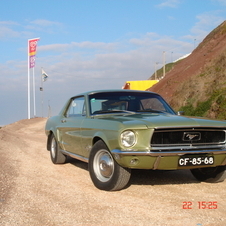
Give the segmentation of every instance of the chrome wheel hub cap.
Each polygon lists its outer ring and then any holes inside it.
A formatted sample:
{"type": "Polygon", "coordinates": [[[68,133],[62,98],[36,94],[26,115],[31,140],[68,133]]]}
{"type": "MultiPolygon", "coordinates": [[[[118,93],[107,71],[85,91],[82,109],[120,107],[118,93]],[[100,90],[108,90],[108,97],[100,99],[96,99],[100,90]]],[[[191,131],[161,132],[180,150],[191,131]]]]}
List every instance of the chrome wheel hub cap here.
{"type": "Polygon", "coordinates": [[[106,182],[111,179],[112,176],[114,171],[114,164],[113,159],[109,153],[105,150],[99,150],[95,156],[93,164],[94,168],[94,171],[98,179],[103,182],[106,182]]]}

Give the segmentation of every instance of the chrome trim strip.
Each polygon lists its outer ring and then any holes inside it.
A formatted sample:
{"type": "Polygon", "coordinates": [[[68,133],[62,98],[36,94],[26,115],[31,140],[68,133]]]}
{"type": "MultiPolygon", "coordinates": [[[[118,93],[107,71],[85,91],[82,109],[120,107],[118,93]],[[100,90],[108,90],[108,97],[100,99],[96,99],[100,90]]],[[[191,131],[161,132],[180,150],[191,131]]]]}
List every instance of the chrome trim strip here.
{"type": "Polygon", "coordinates": [[[226,149],[218,150],[190,150],[192,151],[187,150],[183,151],[184,150],[179,151],[161,152],[150,152],[143,151],[139,152],[135,151],[125,151],[117,149],[115,149],[111,151],[111,152],[116,155],[120,155],[129,156],[129,155],[134,156],[154,156],[152,157],[160,156],[173,156],[178,155],[178,156],[186,154],[205,154],[207,153],[212,154],[210,153],[217,154],[226,154],[226,149]]]}
{"type": "Polygon", "coordinates": [[[204,144],[199,145],[191,143],[192,144],[189,144],[185,145],[187,144],[180,145],[182,144],[174,145],[176,144],[170,145],[171,144],[161,145],[151,145],[151,149],[154,150],[174,150],[176,149],[181,150],[181,149],[186,150],[190,150],[191,148],[196,149],[207,149],[205,150],[214,149],[223,149],[225,148],[225,144],[213,145],[202,145],[204,144]],[[179,147],[180,149],[178,149],[179,147]]]}
{"type": "Polygon", "coordinates": [[[219,131],[219,129],[222,129],[222,131],[226,131],[226,128],[219,125],[220,126],[214,126],[214,127],[202,125],[194,125],[190,126],[192,125],[184,126],[185,125],[181,126],[174,126],[176,127],[168,126],[156,126],[155,129],[160,130],[164,130],[166,129],[171,130],[175,129],[176,132],[176,130],[187,129],[192,129],[190,130],[197,129],[201,129],[199,130],[205,129],[209,130],[210,128],[210,131],[215,131],[213,130],[219,131]]]}
{"type": "Polygon", "coordinates": [[[84,162],[88,163],[88,158],[86,158],[82,156],[69,152],[62,149],[60,151],[64,154],[71,157],[79,160],[84,162]]]}

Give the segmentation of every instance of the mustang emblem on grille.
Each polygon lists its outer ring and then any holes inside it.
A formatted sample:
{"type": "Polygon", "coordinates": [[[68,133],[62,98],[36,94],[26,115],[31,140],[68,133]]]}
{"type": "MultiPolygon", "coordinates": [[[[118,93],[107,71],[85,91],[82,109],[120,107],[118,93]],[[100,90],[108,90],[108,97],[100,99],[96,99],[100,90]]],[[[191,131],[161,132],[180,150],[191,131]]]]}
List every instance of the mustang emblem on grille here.
{"type": "Polygon", "coordinates": [[[201,139],[201,133],[197,132],[184,132],[183,136],[183,140],[186,141],[197,141],[201,139]]]}

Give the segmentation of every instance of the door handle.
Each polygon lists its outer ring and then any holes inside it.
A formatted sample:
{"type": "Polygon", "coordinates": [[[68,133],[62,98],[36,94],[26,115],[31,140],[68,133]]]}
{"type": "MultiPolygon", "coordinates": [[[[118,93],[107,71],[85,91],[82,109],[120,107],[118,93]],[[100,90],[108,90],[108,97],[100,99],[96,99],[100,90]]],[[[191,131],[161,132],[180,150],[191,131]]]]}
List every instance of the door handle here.
{"type": "Polygon", "coordinates": [[[66,119],[62,119],[61,122],[64,123],[66,122],[66,119]]]}

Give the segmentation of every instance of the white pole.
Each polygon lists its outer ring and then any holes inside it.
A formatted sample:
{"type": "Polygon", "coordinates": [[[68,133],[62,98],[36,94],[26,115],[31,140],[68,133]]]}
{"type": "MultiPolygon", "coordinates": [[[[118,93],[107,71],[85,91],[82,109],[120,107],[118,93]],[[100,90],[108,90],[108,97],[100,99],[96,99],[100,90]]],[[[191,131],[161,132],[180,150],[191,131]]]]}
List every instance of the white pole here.
{"type": "Polygon", "coordinates": [[[156,62],[155,65],[155,80],[157,80],[157,66],[158,62],[156,62]]]}
{"type": "Polygon", "coordinates": [[[41,69],[41,92],[42,98],[41,102],[42,108],[42,118],[43,116],[43,94],[44,90],[43,85],[43,81],[42,68],[41,69]]]}
{"type": "Polygon", "coordinates": [[[165,76],[165,51],[163,51],[163,79],[165,76]]]}
{"type": "Polygon", "coordinates": [[[34,117],[36,117],[36,103],[35,90],[35,81],[34,70],[34,66],[33,68],[33,99],[34,113],[34,117]]]}
{"type": "Polygon", "coordinates": [[[51,115],[51,111],[50,100],[48,100],[48,119],[51,115]]]}
{"type": "MultiPolygon", "coordinates": [[[[34,39],[28,39],[28,119],[30,119],[30,91],[31,93],[30,88],[30,53],[29,49],[30,51],[30,47],[29,45],[31,40],[37,40],[35,41],[37,42],[39,39],[40,41],[40,38],[36,38],[34,39]]],[[[36,116],[35,101],[35,86],[34,71],[34,64],[33,67],[33,89],[34,105],[34,116],[36,116]]],[[[35,49],[36,52],[37,43],[36,44],[35,49]]],[[[33,61],[32,63],[34,63],[33,61]]]]}
{"type": "Polygon", "coordinates": [[[29,62],[30,64],[29,48],[29,39],[28,41],[28,119],[30,119],[30,67],[29,62]]]}

